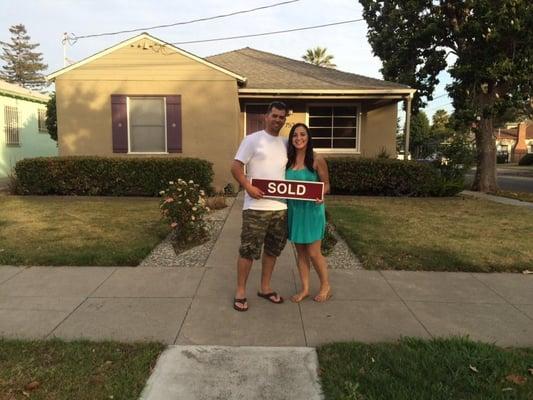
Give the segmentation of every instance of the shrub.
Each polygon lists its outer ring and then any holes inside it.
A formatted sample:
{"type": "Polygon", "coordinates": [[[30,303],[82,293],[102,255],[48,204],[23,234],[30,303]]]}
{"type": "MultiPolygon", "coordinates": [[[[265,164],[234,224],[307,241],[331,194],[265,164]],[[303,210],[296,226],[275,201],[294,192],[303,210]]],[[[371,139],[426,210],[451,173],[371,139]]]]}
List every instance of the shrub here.
{"type": "Polygon", "coordinates": [[[369,195],[388,196],[448,196],[453,195],[461,191],[463,187],[461,179],[447,177],[435,166],[425,163],[419,163],[412,161],[395,160],[391,159],[369,159],[350,157],[332,158],[327,160],[329,168],[331,188],[332,194],[369,195]]]}
{"type": "Polygon", "coordinates": [[[213,178],[212,162],[194,158],[152,158],[100,157],[90,156],[88,157],[45,157],[20,160],[15,167],[16,176],[18,181],[17,194],[46,195],[87,195],[110,196],[156,196],[162,188],[166,186],[167,182],[178,178],[195,181],[203,190],[210,191],[213,178]]]}
{"type": "Polygon", "coordinates": [[[175,249],[179,252],[203,242],[209,238],[209,229],[203,217],[210,211],[206,204],[205,193],[200,187],[191,180],[187,182],[179,178],[177,181],[168,181],[168,187],[158,193],[162,196],[160,207],[163,218],[167,221],[172,229],[172,241],[175,249]]]}
{"type": "Polygon", "coordinates": [[[509,162],[508,161],[508,155],[504,153],[497,153],[496,157],[497,163],[497,164],[501,164],[509,162]]]}
{"type": "Polygon", "coordinates": [[[518,165],[523,166],[533,165],[533,153],[530,153],[525,155],[520,159],[518,165]]]}
{"type": "Polygon", "coordinates": [[[321,243],[321,251],[324,256],[328,256],[332,253],[334,248],[337,243],[337,239],[334,235],[335,228],[329,221],[329,214],[326,213],[326,224],[324,238],[321,243]]]}

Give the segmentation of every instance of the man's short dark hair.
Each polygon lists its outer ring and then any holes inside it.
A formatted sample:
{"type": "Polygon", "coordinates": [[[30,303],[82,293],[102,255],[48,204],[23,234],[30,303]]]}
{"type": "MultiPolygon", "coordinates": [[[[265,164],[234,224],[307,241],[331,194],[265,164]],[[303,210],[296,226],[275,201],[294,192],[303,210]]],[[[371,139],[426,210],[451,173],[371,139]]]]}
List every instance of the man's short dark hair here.
{"type": "Polygon", "coordinates": [[[286,104],[280,101],[274,101],[269,104],[266,114],[269,114],[273,108],[275,108],[279,110],[284,110],[287,114],[288,112],[288,108],[286,104]]]}

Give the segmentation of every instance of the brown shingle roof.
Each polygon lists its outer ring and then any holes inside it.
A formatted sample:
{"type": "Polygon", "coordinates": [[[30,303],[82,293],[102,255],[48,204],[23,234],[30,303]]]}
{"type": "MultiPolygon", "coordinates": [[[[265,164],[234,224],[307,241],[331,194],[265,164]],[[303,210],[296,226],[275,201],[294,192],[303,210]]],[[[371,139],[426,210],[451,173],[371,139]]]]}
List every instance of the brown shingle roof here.
{"type": "Polygon", "coordinates": [[[303,61],[296,60],[246,47],[241,49],[207,57],[208,61],[246,77],[247,81],[245,87],[249,89],[302,89],[306,90],[321,89],[331,90],[380,89],[410,89],[404,85],[328,68],[316,66],[303,61]]]}

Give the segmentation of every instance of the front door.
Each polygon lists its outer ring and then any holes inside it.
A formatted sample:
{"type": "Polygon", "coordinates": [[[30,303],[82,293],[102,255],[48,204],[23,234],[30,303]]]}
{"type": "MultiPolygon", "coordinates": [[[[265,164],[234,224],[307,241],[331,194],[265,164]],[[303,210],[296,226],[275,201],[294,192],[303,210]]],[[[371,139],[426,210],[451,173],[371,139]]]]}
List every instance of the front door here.
{"type": "Polygon", "coordinates": [[[263,104],[248,104],[245,106],[246,114],[246,135],[262,130],[265,128],[264,118],[268,105],[267,103],[263,104]]]}

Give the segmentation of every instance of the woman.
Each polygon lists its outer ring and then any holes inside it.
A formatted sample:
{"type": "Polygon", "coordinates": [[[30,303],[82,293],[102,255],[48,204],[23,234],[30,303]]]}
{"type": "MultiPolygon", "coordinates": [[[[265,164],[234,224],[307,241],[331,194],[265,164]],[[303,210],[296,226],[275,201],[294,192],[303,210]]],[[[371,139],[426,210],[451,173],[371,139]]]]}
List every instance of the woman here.
{"type": "MultiPolygon", "coordinates": [[[[320,279],[320,291],[313,299],[318,302],[327,301],[331,296],[331,289],[328,278],[327,263],[321,252],[321,242],[324,237],[326,221],[325,216],[325,209],[322,199],[315,202],[298,200],[287,200],[288,212],[289,238],[295,245],[297,252],[297,262],[301,283],[301,291],[290,298],[294,302],[300,302],[309,296],[309,274],[311,262],[314,266],[320,279]]],[[[308,127],[302,123],[297,123],[291,129],[288,141],[288,160],[285,179],[289,180],[312,181],[320,181],[324,183],[324,193],[328,193],[330,188],[327,165],[324,159],[313,152],[312,139],[308,127]]]]}

